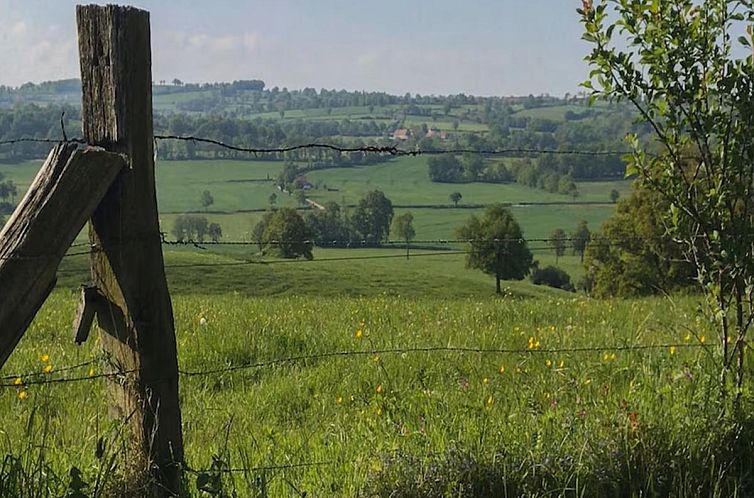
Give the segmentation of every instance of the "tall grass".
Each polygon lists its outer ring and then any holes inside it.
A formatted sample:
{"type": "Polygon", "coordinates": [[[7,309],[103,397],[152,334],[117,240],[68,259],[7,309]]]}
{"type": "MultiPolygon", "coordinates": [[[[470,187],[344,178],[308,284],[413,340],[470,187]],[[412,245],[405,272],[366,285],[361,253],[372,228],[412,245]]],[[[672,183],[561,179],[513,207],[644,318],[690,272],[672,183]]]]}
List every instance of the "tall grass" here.
{"type": "MultiPolygon", "coordinates": [[[[558,496],[750,496],[752,488],[754,425],[751,418],[723,419],[714,376],[718,362],[707,323],[695,314],[695,298],[606,301],[554,297],[531,299],[286,297],[253,299],[231,294],[178,296],[174,302],[181,370],[197,372],[337,351],[359,351],[365,354],[289,361],[263,367],[182,377],[181,392],[187,459],[186,496],[369,496],[415,497],[558,496]],[[371,354],[375,351],[430,346],[522,350],[511,354],[402,352],[371,354]],[[620,347],[638,344],[678,344],[675,348],[623,352],[620,347]],[[549,352],[564,348],[597,348],[588,352],[549,352]]],[[[108,420],[102,380],[0,390],[0,454],[6,455],[0,470],[0,496],[65,496],[79,480],[81,496],[104,496],[105,490],[123,490],[124,460],[121,432],[108,420]]],[[[41,372],[47,363],[60,367],[97,357],[96,339],[77,350],[67,333],[75,305],[73,295],[58,291],[41,312],[3,372],[41,372]]],[[[744,389],[744,408],[752,408],[751,382],[744,389]]]]}

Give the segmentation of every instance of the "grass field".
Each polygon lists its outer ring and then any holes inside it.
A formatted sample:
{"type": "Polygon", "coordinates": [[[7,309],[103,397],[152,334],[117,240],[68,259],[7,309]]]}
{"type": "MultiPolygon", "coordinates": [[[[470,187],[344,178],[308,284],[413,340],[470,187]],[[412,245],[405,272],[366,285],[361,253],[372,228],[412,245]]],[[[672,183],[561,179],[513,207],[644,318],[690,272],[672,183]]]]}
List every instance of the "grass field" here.
{"type": "MultiPolygon", "coordinates": [[[[216,201],[208,210],[229,212],[230,214],[207,214],[208,221],[220,223],[226,240],[248,240],[251,229],[261,217],[261,213],[232,213],[239,210],[268,208],[270,194],[277,194],[277,206],[296,206],[294,198],[278,191],[269,179],[275,178],[283,166],[280,162],[252,161],[200,160],[196,161],[159,161],[156,167],[158,199],[163,230],[169,232],[177,213],[203,210],[200,200],[202,191],[209,189],[216,201]]],[[[486,204],[496,202],[510,203],[529,202],[570,202],[572,198],[514,184],[440,184],[430,182],[426,172],[426,158],[402,158],[379,165],[316,171],[307,175],[307,179],[321,187],[310,192],[309,197],[319,202],[332,201],[353,205],[370,190],[381,189],[396,204],[449,204],[448,195],[457,190],[464,196],[461,203],[486,204]],[[326,188],[338,190],[331,193],[326,188]]],[[[586,220],[594,230],[613,212],[613,205],[529,206],[513,208],[514,214],[521,224],[527,237],[534,238],[547,237],[556,227],[571,231],[581,219],[586,220]]],[[[454,237],[454,230],[472,214],[481,210],[411,208],[418,239],[450,239],[454,237]]],[[[626,196],[630,188],[629,181],[589,182],[579,184],[581,194],[577,201],[606,202],[609,191],[614,187],[626,196]]],[[[0,165],[0,172],[19,185],[21,192],[27,188],[39,167],[39,162],[31,161],[12,165],[0,165]]]]}
{"type": "MultiPolygon", "coordinates": [[[[389,295],[364,297],[324,296],[245,297],[237,293],[202,293],[203,284],[192,281],[189,293],[175,292],[174,303],[181,370],[189,372],[245,365],[294,356],[316,356],[336,351],[352,353],[181,379],[181,393],[187,462],[194,469],[217,469],[207,474],[230,496],[282,496],[487,497],[510,496],[745,496],[751,480],[750,422],[735,424],[718,419],[715,389],[708,383],[715,359],[699,344],[713,334],[695,314],[695,298],[595,302],[562,294],[545,294],[538,298],[453,297],[432,291],[412,299],[389,295]],[[505,353],[422,352],[418,349],[447,347],[513,351],[505,353]],[[665,345],[648,351],[622,351],[627,345],[665,345]],[[251,469],[231,474],[220,472],[227,467],[251,469]],[[556,351],[565,348],[588,348],[581,352],[556,351]]],[[[25,379],[95,375],[109,368],[102,362],[59,374],[54,369],[98,358],[96,338],[79,349],[71,343],[69,328],[76,305],[75,293],[59,289],[43,307],[3,373],[34,372],[0,391],[2,422],[1,452],[20,459],[0,470],[6,496],[62,496],[71,467],[79,468],[91,491],[99,471],[99,484],[114,486],[123,465],[119,427],[107,419],[102,380],[24,387],[25,379]],[[105,442],[103,459],[94,457],[99,438],[105,442]],[[49,364],[54,372],[40,373],[49,364]]],[[[197,491],[196,474],[187,474],[187,496],[208,496],[197,491]]],[[[371,281],[375,272],[361,275],[371,281]]]]}
{"type": "MultiPolygon", "coordinates": [[[[462,497],[637,497],[747,496],[754,485],[754,417],[721,418],[715,333],[700,314],[697,296],[602,302],[524,282],[506,282],[504,296],[495,297],[492,277],[464,268],[464,255],[416,248],[406,260],[404,249],[316,249],[313,262],[260,259],[254,246],[165,247],[166,272],[174,303],[181,378],[181,397],[187,466],[185,496],[462,497]]],[[[72,495],[78,489],[88,496],[139,495],[138,486],[122,476],[129,463],[122,448],[123,429],[107,416],[105,381],[95,377],[114,368],[100,355],[96,336],[80,348],[73,344],[70,331],[80,286],[90,280],[87,256],[66,257],[59,271],[58,286],[5,366],[0,384],[0,496],[29,498],[72,495]],[[32,386],[31,381],[68,378],[83,380],[32,386]]],[[[216,161],[157,165],[160,206],[188,209],[205,187],[214,192],[217,207],[239,208],[267,198],[273,187],[261,182],[237,182],[274,174],[280,163],[216,161]]],[[[372,188],[383,188],[396,201],[412,199],[442,203],[455,186],[418,183],[421,163],[406,161],[366,169],[317,171],[355,197],[372,188]]],[[[529,238],[543,237],[558,226],[570,231],[581,218],[595,225],[613,210],[608,206],[533,206],[512,208],[529,238]]],[[[452,238],[452,227],[464,221],[473,209],[413,209],[419,238],[452,238]]],[[[514,203],[551,195],[515,186],[468,185],[471,197],[514,203]]],[[[227,238],[243,239],[258,214],[207,215],[223,224],[227,238]]],[[[21,185],[33,175],[33,164],[1,168],[21,185]]],[[[747,372],[740,414],[752,413],[752,372],[747,372]]],[[[614,185],[626,192],[627,184],[589,184],[582,196],[596,199],[614,185]]],[[[583,271],[577,257],[569,255],[559,261],[576,281],[583,271]]],[[[553,253],[541,243],[531,243],[542,266],[553,263],[553,253]]],[[[173,214],[161,214],[163,226],[170,226],[173,214]]]]}

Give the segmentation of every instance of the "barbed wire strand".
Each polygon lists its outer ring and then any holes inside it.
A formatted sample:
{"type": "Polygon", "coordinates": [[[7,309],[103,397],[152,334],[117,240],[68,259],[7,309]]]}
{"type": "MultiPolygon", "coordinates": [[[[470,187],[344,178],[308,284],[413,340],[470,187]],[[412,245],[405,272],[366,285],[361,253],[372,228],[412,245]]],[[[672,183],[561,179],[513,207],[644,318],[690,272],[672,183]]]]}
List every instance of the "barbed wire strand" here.
{"type": "MultiPolygon", "coordinates": [[[[509,148],[491,149],[484,149],[462,148],[436,150],[422,149],[405,149],[394,146],[370,146],[348,147],[325,143],[314,142],[287,146],[262,148],[248,147],[231,144],[219,140],[203,137],[176,135],[154,135],[154,140],[169,140],[208,144],[229,150],[257,155],[272,154],[283,154],[300,150],[315,149],[330,150],[341,153],[352,153],[357,152],[390,155],[395,157],[452,154],[475,154],[491,156],[510,155],[530,155],[534,154],[557,155],[604,156],[624,156],[632,151],[596,151],[565,149],[509,148]]],[[[86,141],[80,138],[64,139],[45,139],[24,137],[0,141],[0,146],[24,143],[56,144],[69,143],[83,145],[87,145],[86,141]]]]}
{"type": "MultiPolygon", "coordinates": [[[[421,347],[354,350],[345,350],[293,356],[246,364],[217,367],[201,370],[189,370],[179,369],[178,374],[185,377],[203,377],[246,370],[272,367],[280,365],[335,358],[340,358],[388,355],[419,354],[471,354],[494,355],[547,355],[616,352],[641,352],[655,350],[706,348],[707,344],[697,343],[669,343],[665,344],[610,345],[555,348],[487,348],[460,346],[427,346],[421,347]]],[[[5,379],[22,379],[22,383],[0,383],[0,388],[22,388],[27,386],[70,383],[109,378],[124,377],[138,371],[137,369],[95,373],[86,376],[51,378],[46,373],[47,378],[40,378],[40,372],[9,375],[5,379]]],[[[57,370],[59,372],[82,367],[76,364],[75,366],[57,370]]]]}

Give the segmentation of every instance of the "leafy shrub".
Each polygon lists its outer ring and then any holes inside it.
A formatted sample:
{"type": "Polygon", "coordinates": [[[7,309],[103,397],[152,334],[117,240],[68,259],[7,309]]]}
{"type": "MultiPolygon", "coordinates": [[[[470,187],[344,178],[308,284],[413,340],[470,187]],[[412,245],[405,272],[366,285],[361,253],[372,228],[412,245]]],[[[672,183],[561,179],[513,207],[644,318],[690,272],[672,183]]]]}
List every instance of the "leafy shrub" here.
{"type": "Polygon", "coordinates": [[[561,269],[550,265],[544,268],[535,270],[531,276],[531,281],[536,285],[546,285],[552,287],[569,291],[575,291],[574,287],[571,282],[571,279],[568,273],[561,269]]]}

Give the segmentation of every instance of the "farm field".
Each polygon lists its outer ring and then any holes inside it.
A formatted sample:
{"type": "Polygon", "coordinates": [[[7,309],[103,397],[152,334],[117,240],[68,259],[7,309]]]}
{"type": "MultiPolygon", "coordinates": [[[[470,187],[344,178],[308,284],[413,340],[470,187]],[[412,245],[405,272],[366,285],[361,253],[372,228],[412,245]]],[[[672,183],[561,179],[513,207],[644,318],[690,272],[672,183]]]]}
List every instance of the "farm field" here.
{"type": "MultiPolygon", "coordinates": [[[[715,354],[704,346],[714,334],[696,314],[697,298],[596,301],[554,292],[535,298],[454,297],[434,292],[437,282],[423,296],[410,299],[391,295],[246,297],[239,293],[203,294],[201,285],[174,293],[187,464],[195,471],[205,471],[218,490],[243,496],[441,496],[486,497],[511,496],[744,496],[751,485],[751,452],[738,447],[753,430],[749,417],[736,424],[719,420],[711,374],[715,354]],[[634,345],[656,345],[656,349],[630,350],[634,345]]],[[[42,485],[36,476],[47,475],[40,493],[62,494],[73,466],[86,484],[113,485],[121,468],[109,469],[110,458],[119,454],[121,429],[107,419],[103,380],[95,377],[109,368],[98,356],[96,337],[80,348],[73,345],[69,329],[76,306],[75,292],[59,288],[42,309],[3,372],[31,374],[7,377],[0,398],[3,425],[0,452],[17,457],[16,486],[42,485]],[[76,377],[83,381],[37,386],[23,384],[36,379],[76,377]],[[57,368],[96,361],[69,372],[57,368]],[[102,460],[94,455],[100,440],[102,460]]],[[[187,473],[186,496],[208,496],[197,490],[197,473],[187,473]]],[[[752,406],[748,380],[744,406],[752,406]]]]}
{"type": "MultiPolygon", "coordinates": [[[[160,208],[163,231],[170,232],[178,212],[203,212],[200,200],[202,191],[210,189],[215,201],[205,215],[210,222],[221,223],[225,240],[249,240],[249,233],[263,213],[238,213],[234,211],[268,209],[270,194],[277,194],[277,206],[296,207],[294,198],[279,191],[272,182],[282,168],[282,162],[261,161],[197,160],[193,161],[158,161],[156,168],[158,201],[160,208]]],[[[464,195],[460,205],[473,204],[535,202],[572,202],[570,197],[512,184],[439,184],[428,181],[425,158],[401,158],[384,164],[357,168],[345,168],[315,171],[306,175],[310,182],[321,185],[319,189],[312,190],[308,197],[320,203],[331,201],[353,205],[370,190],[381,189],[397,205],[448,205],[450,192],[458,191],[464,195]],[[325,188],[338,189],[330,193],[325,188]]],[[[570,232],[581,219],[588,221],[591,228],[596,229],[615,209],[608,203],[600,205],[517,206],[511,209],[529,238],[545,238],[557,227],[570,232]]],[[[480,209],[432,209],[420,208],[396,209],[396,215],[406,210],[412,211],[418,239],[452,239],[455,235],[454,230],[474,213],[481,213],[480,209]]],[[[630,191],[630,182],[625,181],[580,182],[578,202],[608,202],[608,192],[615,187],[624,197],[630,191]]],[[[0,164],[0,172],[17,184],[21,192],[25,191],[39,168],[40,162],[30,161],[17,164],[0,164]]]]}

